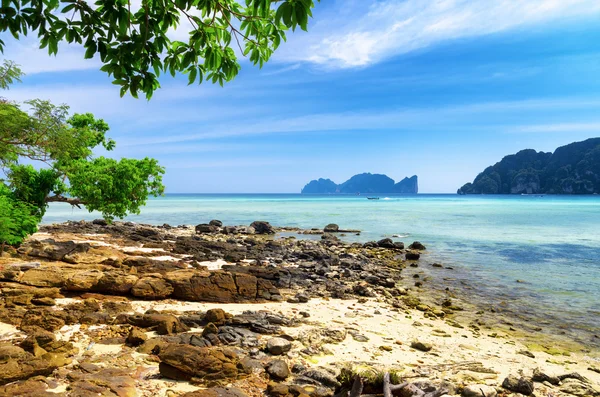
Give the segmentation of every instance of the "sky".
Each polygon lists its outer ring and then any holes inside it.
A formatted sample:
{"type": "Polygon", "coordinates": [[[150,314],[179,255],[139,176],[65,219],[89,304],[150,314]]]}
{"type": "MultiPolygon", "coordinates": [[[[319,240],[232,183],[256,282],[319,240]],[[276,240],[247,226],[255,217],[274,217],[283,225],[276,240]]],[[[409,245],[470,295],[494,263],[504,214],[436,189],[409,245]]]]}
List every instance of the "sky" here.
{"type": "Polygon", "coordinates": [[[73,112],[90,112],[110,123],[110,135],[118,144],[111,157],[156,157],[167,170],[164,180],[168,193],[296,193],[312,179],[329,178],[339,183],[360,172],[384,173],[398,181],[406,176],[419,175],[420,193],[453,193],[486,167],[523,148],[552,151],[558,146],[600,135],[600,2],[596,0],[322,0],[316,7],[307,32],[293,32],[262,70],[242,59],[242,71],[236,79],[223,88],[210,84],[187,86],[186,76],[160,78],[162,87],[150,101],[119,96],[119,88],[101,71],[98,59],[84,60],[82,49],[61,44],[57,57],[50,57],[30,38],[18,42],[2,36],[7,44],[3,57],[17,61],[28,75],[1,96],[17,101],[38,98],[69,104],[73,112]]]}

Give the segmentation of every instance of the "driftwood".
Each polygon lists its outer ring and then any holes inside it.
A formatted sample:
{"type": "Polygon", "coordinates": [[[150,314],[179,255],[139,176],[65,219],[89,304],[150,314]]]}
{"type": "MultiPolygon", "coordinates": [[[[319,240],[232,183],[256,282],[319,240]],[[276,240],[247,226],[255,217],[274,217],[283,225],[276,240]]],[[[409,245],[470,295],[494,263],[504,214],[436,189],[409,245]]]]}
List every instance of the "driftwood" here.
{"type": "MultiPolygon", "coordinates": [[[[444,388],[437,389],[433,391],[427,392],[423,390],[415,383],[405,382],[394,386],[391,382],[389,372],[386,372],[383,377],[383,397],[392,397],[397,394],[402,390],[404,391],[403,396],[420,397],[440,397],[443,395],[448,393],[448,390],[444,388]]],[[[360,375],[356,375],[352,388],[348,394],[348,397],[375,397],[381,395],[374,395],[362,394],[364,385],[360,375]]]]}

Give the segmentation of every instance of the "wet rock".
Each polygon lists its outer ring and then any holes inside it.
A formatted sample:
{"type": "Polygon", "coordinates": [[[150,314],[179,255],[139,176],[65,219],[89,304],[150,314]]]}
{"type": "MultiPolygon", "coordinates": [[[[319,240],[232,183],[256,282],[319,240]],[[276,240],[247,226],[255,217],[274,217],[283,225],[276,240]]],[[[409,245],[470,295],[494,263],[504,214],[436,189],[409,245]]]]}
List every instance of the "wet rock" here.
{"type": "Polygon", "coordinates": [[[334,233],[339,231],[339,226],[336,224],[328,224],[328,225],[324,227],[323,231],[326,233],[334,233]]]}
{"type": "Polygon", "coordinates": [[[275,230],[274,230],[273,226],[271,226],[269,222],[263,221],[255,221],[249,226],[254,229],[256,234],[275,234],[275,230]]]}
{"type": "Polygon", "coordinates": [[[286,362],[282,360],[273,360],[267,365],[266,370],[269,375],[274,379],[279,380],[283,380],[287,379],[290,375],[290,371],[286,362]]]}
{"type": "Polygon", "coordinates": [[[508,390],[513,392],[518,393],[525,395],[529,395],[533,394],[534,389],[534,385],[532,381],[523,377],[518,378],[514,375],[510,375],[502,382],[502,387],[508,390]]]}
{"type": "Polygon", "coordinates": [[[136,347],[142,345],[148,338],[146,334],[138,328],[133,327],[130,331],[125,342],[130,346],[136,347]]]}
{"type": "Polygon", "coordinates": [[[426,250],[426,247],[421,243],[417,241],[416,241],[411,244],[408,248],[414,250],[426,250]]]}
{"type": "Polygon", "coordinates": [[[158,355],[161,361],[159,368],[160,372],[163,376],[178,379],[180,374],[209,381],[216,380],[234,379],[238,376],[237,359],[237,355],[232,351],[227,349],[213,348],[200,348],[187,345],[169,344],[160,348],[158,355]]]}
{"type": "Polygon", "coordinates": [[[482,384],[476,384],[467,386],[463,389],[462,396],[465,397],[497,397],[497,392],[494,387],[482,384]]]}
{"type": "Polygon", "coordinates": [[[378,241],[377,240],[377,245],[382,248],[393,249],[397,248],[396,247],[396,246],[392,239],[389,238],[385,238],[378,241]]]}
{"type": "Polygon", "coordinates": [[[270,354],[277,355],[281,355],[290,351],[292,346],[291,342],[283,338],[276,337],[270,339],[267,343],[267,349],[270,354]]]}
{"type": "Polygon", "coordinates": [[[169,296],[173,293],[174,289],[172,285],[166,281],[159,275],[152,275],[150,276],[142,277],[131,287],[131,295],[139,298],[152,300],[163,299],[169,296]]]}
{"type": "Polygon", "coordinates": [[[420,253],[412,251],[408,251],[410,252],[406,252],[406,255],[405,253],[406,260],[419,260],[420,258],[420,253]]]}
{"type": "Polygon", "coordinates": [[[420,341],[414,341],[412,342],[411,343],[411,347],[417,350],[425,352],[428,352],[432,350],[433,346],[429,343],[424,342],[420,341]]]}

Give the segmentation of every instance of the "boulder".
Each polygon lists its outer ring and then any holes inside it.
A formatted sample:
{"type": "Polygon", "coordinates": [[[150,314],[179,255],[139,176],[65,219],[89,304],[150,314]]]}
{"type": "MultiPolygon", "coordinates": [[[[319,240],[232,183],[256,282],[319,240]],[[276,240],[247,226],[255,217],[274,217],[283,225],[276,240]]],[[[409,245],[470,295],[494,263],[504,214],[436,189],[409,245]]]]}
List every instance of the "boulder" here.
{"type": "Polygon", "coordinates": [[[208,224],[200,224],[195,227],[195,231],[197,234],[210,233],[216,233],[219,231],[219,227],[214,225],[208,224]]]}
{"type": "Polygon", "coordinates": [[[283,338],[276,337],[268,340],[267,345],[267,349],[270,354],[277,355],[281,355],[290,351],[292,346],[291,342],[283,338]]]}
{"type": "Polygon", "coordinates": [[[414,251],[410,251],[405,254],[406,260],[419,260],[420,258],[420,253],[414,251]]]}
{"type": "Polygon", "coordinates": [[[227,319],[232,318],[232,315],[219,308],[214,308],[216,309],[211,309],[206,312],[205,319],[207,322],[216,324],[217,325],[223,325],[227,319]]]}
{"type": "Polygon", "coordinates": [[[198,378],[206,381],[227,380],[234,380],[238,375],[237,363],[238,363],[237,355],[232,351],[228,349],[212,348],[200,348],[188,345],[168,344],[165,346],[161,347],[158,356],[161,361],[159,368],[161,374],[166,377],[176,378],[180,375],[188,376],[191,378],[198,378]]]}
{"type": "Polygon", "coordinates": [[[377,240],[377,245],[382,248],[393,249],[397,248],[396,247],[396,245],[391,238],[385,238],[378,241],[377,240]]]}
{"type": "Polygon", "coordinates": [[[138,279],[131,289],[131,295],[144,299],[154,300],[166,298],[172,294],[174,290],[173,286],[162,278],[159,274],[154,274],[138,279]]]}
{"type": "Polygon", "coordinates": [[[339,226],[336,224],[328,224],[328,225],[324,227],[323,231],[327,233],[334,233],[339,231],[339,226]]]}
{"type": "Polygon", "coordinates": [[[421,243],[417,241],[416,241],[411,244],[410,244],[408,248],[414,250],[426,250],[426,247],[421,243]]]}
{"type": "Polygon", "coordinates": [[[533,394],[534,388],[534,383],[529,379],[522,377],[518,378],[514,375],[510,375],[502,382],[502,387],[508,390],[513,392],[518,393],[525,395],[529,395],[533,394]]]}
{"type": "Polygon", "coordinates": [[[27,379],[36,376],[48,376],[58,368],[71,363],[64,355],[48,353],[39,358],[35,358],[31,355],[21,359],[12,359],[0,364],[0,385],[4,385],[16,381],[27,379]]]}
{"type": "Polygon", "coordinates": [[[266,371],[271,377],[273,379],[281,381],[287,379],[290,375],[290,371],[288,366],[286,362],[282,360],[274,360],[267,364],[266,371]]]}
{"type": "Polygon", "coordinates": [[[219,220],[211,220],[209,223],[209,225],[217,227],[219,227],[219,228],[223,226],[223,223],[219,220]]]}
{"type": "Polygon", "coordinates": [[[85,367],[85,371],[69,371],[67,377],[71,382],[69,389],[73,396],[106,396],[135,397],[139,395],[136,389],[136,383],[134,378],[130,374],[130,370],[115,368],[102,368],[89,364],[79,365],[85,367]]]}
{"type": "Polygon", "coordinates": [[[265,221],[254,221],[249,227],[253,228],[256,234],[275,234],[275,230],[274,229],[270,223],[265,221]]]}

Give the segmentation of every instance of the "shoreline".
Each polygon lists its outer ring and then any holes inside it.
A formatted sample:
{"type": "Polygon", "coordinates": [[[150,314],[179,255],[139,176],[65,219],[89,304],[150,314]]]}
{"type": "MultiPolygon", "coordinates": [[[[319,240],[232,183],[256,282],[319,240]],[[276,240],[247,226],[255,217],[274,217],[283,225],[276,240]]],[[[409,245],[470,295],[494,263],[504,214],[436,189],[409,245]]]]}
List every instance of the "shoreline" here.
{"type": "MultiPolygon", "coordinates": [[[[459,394],[471,384],[486,383],[501,390],[503,379],[520,367],[530,378],[537,367],[556,375],[576,371],[589,380],[593,391],[600,382],[600,350],[531,330],[538,326],[504,318],[505,313],[484,313],[466,300],[463,291],[446,291],[427,280],[427,273],[446,269],[426,265],[427,249],[407,249],[384,239],[379,246],[344,243],[331,234],[324,234],[325,238],[278,238],[272,232],[301,232],[299,228],[274,228],[269,225],[256,225],[254,233],[264,226],[264,234],[252,234],[248,227],[235,229],[208,224],[196,229],[119,224],[112,227],[98,222],[44,226],[14,258],[1,258],[4,300],[11,296],[13,307],[3,306],[2,323],[14,320],[24,310],[39,310],[39,306],[15,301],[15,296],[30,295],[30,299],[42,289],[59,288],[67,298],[54,299],[52,313],[57,309],[84,314],[76,323],[54,330],[59,334],[73,332],[68,338],[82,349],[81,340],[94,341],[91,350],[101,356],[106,354],[123,355],[142,367],[152,364],[145,375],[133,382],[140,395],[152,395],[152,384],[160,390],[171,387],[177,396],[203,384],[166,381],[164,368],[158,369],[157,362],[167,358],[132,352],[122,339],[132,326],[143,326],[130,318],[124,325],[96,318],[90,323],[83,306],[99,302],[101,307],[111,307],[118,319],[119,305],[130,314],[152,311],[175,317],[174,324],[212,309],[222,309],[233,316],[223,324],[229,327],[243,327],[237,319],[247,310],[266,310],[280,317],[278,333],[291,340],[293,346],[283,360],[292,367],[294,363],[339,372],[349,361],[356,366],[385,367],[399,366],[405,379],[426,378],[434,382],[443,372],[433,367],[453,364],[452,383],[457,387],[452,394],[459,394]],[[212,299],[213,303],[191,302],[181,290],[181,274],[191,273],[195,276],[233,273],[236,289],[202,291],[200,298],[212,299]],[[134,284],[135,293],[115,291],[127,279],[134,284]],[[61,241],[72,249],[61,258],[48,257],[59,251],[61,241]],[[106,350],[98,349],[110,335],[117,347],[106,350]],[[412,347],[414,341],[432,347],[427,352],[412,347]],[[247,295],[248,282],[258,282],[259,288],[247,295]],[[11,270],[20,265],[19,276],[7,275],[9,261],[11,270]],[[22,264],[37,260],[41,265],[31,269],[22,264]],[[323,330],[339,328],[339,332],[324,336],[323,330]],[[102,281],[107,277],[120,281],[109,285],[102,281]],[[48,285],[48,275],[56,277],[54,286],[48,285]],[[56,274],[45,272],[57,266],[62,270],[56,274]],[[466,361],[480,363],[465,369],[466,361]],[[176,288],[166,295],[170,283],[176,288]],[[77,275],[60,278],[73,271],[77,275]]],[[[253,388],[274,388],[266,382],[274,377],[262,370],[253,388]]],[[[72,380],[61,378],[60,372],[84,357],[79,353],[70,357],[71,363],[58,367],[58,378],[72,386],[72,380]]],[[[224,383],[238,385],[249,395],[254,395],[247,378],[224,383]]],[[[244,354],[257,354],[258,360],[271,360],[270,355],[235,345],[244,354]]],[[[20,338],[5,332],[16,330],[3,324],[0,333],[9,342],[20,338]]],[[[285,383],[290,387],[305,375],[294,374],[285,383]]],[[[565,392],[557,386],[537,385],[551,392],[565,392]]],[[[146,337],[157,338],[156,332],[146,328],[146,337]]],[[[192,327],[191,332],[205,333],[205,327],[192,327]]],[[[21,322],[21,333],[32,334],[21,322]]],[[[259,344],[267,339],[259,336],[259,344]]]]}

